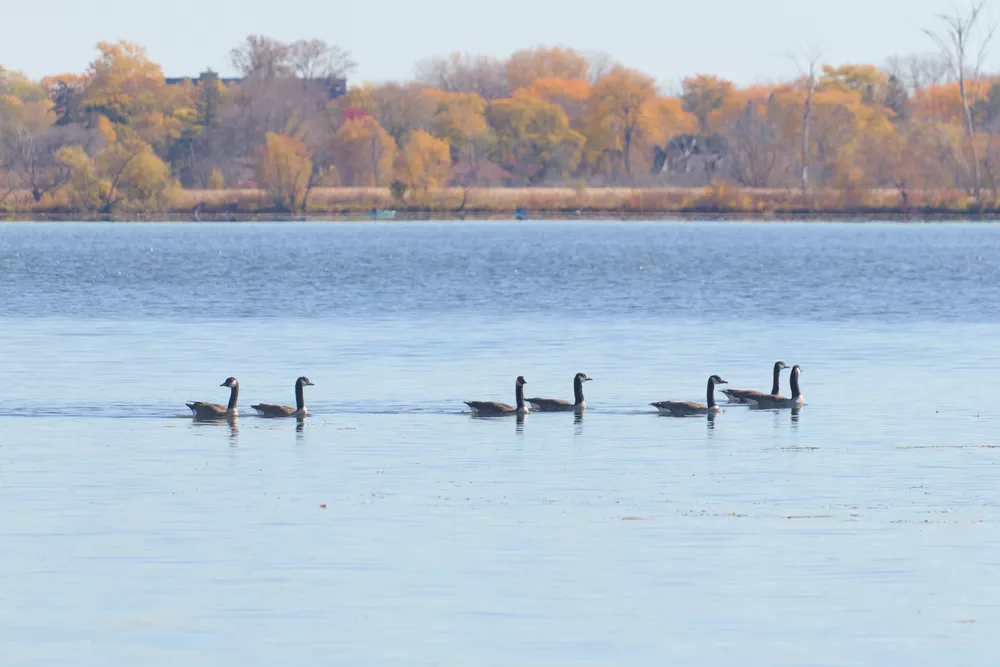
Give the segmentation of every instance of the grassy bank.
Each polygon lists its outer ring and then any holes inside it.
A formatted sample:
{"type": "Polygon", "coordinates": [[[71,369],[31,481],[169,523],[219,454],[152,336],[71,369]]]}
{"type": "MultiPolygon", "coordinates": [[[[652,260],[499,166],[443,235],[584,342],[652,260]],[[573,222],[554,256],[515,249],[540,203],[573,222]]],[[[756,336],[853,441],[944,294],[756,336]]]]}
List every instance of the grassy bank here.
{"type": "Polygon", "coordinates": [[[275,207],[275,198],[267,191],[251,189],[183,190],[173,192],[160,206],[149,208],[133,205],[120,206],[110,213],[73,210],[35,202],[26,191],[7,198],[0,216],[9,220],[116,220],[359,219],[372,218],[372,211],[395,211],[395,219],[509,219],[519,212],[526,217],[547,219],[705,217],[767,219],[901,218],[1000,218],[1000,202],[987,194],[979,201],[958,190],[910,191],[904,196],[899,190],[819,190],[804,194],[796,190],[739,188],[725,183],[705,188],[449,188],[430,193],[410,193],[396,199],[388,188],[317,188],[310,191],[305,210],[291,212],[275,207]]]}

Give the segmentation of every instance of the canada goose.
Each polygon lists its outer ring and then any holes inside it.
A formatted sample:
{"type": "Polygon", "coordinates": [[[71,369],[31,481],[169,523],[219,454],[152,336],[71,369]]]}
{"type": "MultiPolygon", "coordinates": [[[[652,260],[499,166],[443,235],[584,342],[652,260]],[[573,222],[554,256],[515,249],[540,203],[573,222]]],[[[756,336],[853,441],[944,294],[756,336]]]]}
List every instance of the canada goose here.
{"type": "Polygon", "coordinates": [[[270,404],[258,404],[250,406],[258,412],[260,416],[269,417],[304,417],[307,413],[305,405],[303,387],[315,385],[306,377],[299,377],[295,383],[296,407],[293,408],[289,406],[270,404]]]}
{"type": "Polygon", "coordinates": [[[526,381],[522,376],[518,376],[516,380],[515,386],[516,408],[504,403],[495,402],[465,401],[465,404],[471,408],[474,414],[481,416],[500,416],[516,414],[520,417],[526,413],[525,404],[523,393],[523,387],[526,381]]]}
{"type": "Polygon", "coordinates": [[[652,403],[661,413],[681,417],[699,415],[714,415],[723,411],[717,405],[715,399],[715,385],[728,383],[717,375],[713,375],[708,379],[707,388],[707,405],[691,402],[683,402],[667,401],[652,403]]]}
{"type": "Polygon", "coordinates": [[[790,383],[792,395],[790,399],[777,394],[757,396],[753,396],[748,398],[753,407],[765,409],[773,409],[800,408],[804,403],[804,399],[801,394],[799,383],[800,366],[796,365],[792,367],[790,377],[790,383]]]}
{"type": "Polygon", "coordinates": [[[231,390],[230,398],[227,406],[196,401],[185,403],[191,410],[195,419],[202,420],[220,419],[238,416],[237,405],[239,390],[239,382],[233,377],[229,377],[220,386],[225,387],[229,387],[231,390]]]}
{"type": "MultiPolygon", "coordinates": [[[[768,395],[763,392],[752,390],[730,389],[722,389],[721,392],[726,395],[730,403],[748,404],[748,396],[759,396],[768,395]]],[[[778,395],[780,390],[779,385],[780,371],[789,367],[782,361],[778,361],[774,363],[773,372],[773,380],[770,395],[778,395]]]]}
{"type": "Polygon", "coordinates": [[[584,373],[577,373],[574,378],[574,402],[570,403],[567,401],[559,399],[535,398],[529,398],[525,400],[536,410],[544,412],[567,411],[580,411],[586,409],[586,405],[583,393],[583,383],[593,380],[584,373]]]}

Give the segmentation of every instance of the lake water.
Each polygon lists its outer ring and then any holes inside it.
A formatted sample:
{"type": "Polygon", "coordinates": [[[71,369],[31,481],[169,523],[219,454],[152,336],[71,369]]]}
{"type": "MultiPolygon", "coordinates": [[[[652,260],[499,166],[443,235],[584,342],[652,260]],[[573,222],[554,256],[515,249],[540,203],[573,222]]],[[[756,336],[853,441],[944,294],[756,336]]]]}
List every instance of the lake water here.
{"type": "Polygon", "coordinates": [[[638,665],[994,665],[1000,610],[1000,411],[992,391],[1000,364],[1000,226],[987,224],[467,223],[403,224],[1,224],[0,241],[0,651],[3,665],[638,665]],[[766,389],[777,359],[801,366],[806,405],[797,415],[728,406],[716,420],[660,418],[647,403],[663,399],[703,400],[707,375],[718,372],[734,387],[766,389]],[[524,374],[529,395],[572,398],[572,375],[586,371],[588,412],[486,420],[463,414],[465,399],[513,401],[514,378],[524,374]],[[225,377],[240,379],[242,415],[236,423],[194,423],[184,401],[226,402],[225,377]],[[254,401],[294,403],[293,381],[308,374],[306,421],[266,420],[248,414],[254,401]]]}

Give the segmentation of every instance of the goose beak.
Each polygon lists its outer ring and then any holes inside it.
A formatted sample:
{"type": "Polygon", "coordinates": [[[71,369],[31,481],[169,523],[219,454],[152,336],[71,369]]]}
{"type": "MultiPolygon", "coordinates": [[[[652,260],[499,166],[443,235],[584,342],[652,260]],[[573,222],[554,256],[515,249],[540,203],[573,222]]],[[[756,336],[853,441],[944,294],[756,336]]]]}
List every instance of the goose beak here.
{"type": "Polygon", "coordinates": [[[725,379],[721,379],[716,383],[719,384],[728,384],[728,381],[724,380],[725,379]]]}
{"type": "Polygon", "coordinates": [[[314,386],[315,382],[314,384],[312,381],[307,381],[305,384],[308,386],[314,386]]]}
{"type": "Polygon", "coordinates": [[[226,383],[222,383],[221,385],[220,383],[220,387],[226,387],[227,385],[226,383]]]}
{"type": "Polygon", "coordinates": [[[591,381],[594,379],[588,376],[583,379],[583,381],[591,381]]]}

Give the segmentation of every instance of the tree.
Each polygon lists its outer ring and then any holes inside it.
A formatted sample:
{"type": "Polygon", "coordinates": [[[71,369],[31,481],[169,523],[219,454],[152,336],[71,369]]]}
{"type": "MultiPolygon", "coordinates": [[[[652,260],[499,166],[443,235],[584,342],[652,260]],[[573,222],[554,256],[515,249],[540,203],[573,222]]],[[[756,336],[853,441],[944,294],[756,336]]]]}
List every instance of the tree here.
{"type": "Polygon", "coordinates": [[[131,201],[147,204],[153,203],[157,196],[162,193],[167,186],[170,174],[169,167],[156,155],[151,146],[132,132],[123,132],[118,140],[108,146],[97,155],[96,162],[99,173],[103,175],[107,184],[101,196],[103,213],[111,213],[120,202],[131,201]]]}
{"type": "Polygon", "coordinates": [[[398,154],[398,149],[393,139],[371,115],[345,122],[336,134],[338,171],[347,185],[375,187],[387,186],[392,180],[392,169],[398,154]]]}
{"type": "Polygon", "coordinates": [[[334,45],[329,45],[321,39],[299,40],[288,45],[285,54],[287,64],[296,75],[303,81],[330,81],[344,76],[356,68],[356,64],[352,59],[350,53],[334,45]]]}
{"type": "Polygon", "coordinates": [[[397,160],[396,169],[396,177],[410,189],[423,194],[433,191],[447,183],[450,173],[451,165],[450,150],[447,142],[436,138],[422,130],[413,131],[397,160]]]}
{"type": "Polygon", "coordinates": [[[419,63],[416,69],[416,78],[418,82],[446,93],[474,93],[487,101],[508,96],[510,91],[504,64],[491,56],[467,54],[456,52],[445,58],[432,58],[419,63]]]}
{"type": "Polygon", "coordinates": [[[967,82],[979,80],[987,52],[997,27],[996,23],[984,23],[984,10],[987,0],[978,0],[971,5],[967,14],[954,7],[950,14],[941,14],[937,16],[941,24],[940,33],[929,29],[924,31],[938,46],[950,71],[958,83],[966,135],[972,155],[973,181],[973,191],[978,199],[981,183],[979,155],[974,137],[976,132],[972,111],[976,99],[971,97],[967,82]]]}
{"type": "Polygon", "coordinates": [[[165,90],[166,84],[160,65],[150,61],[144,48],[137,44],[125,41],[115,43],[105,42],[98,43],[99,57],[90,64],[80,107],[86,112],[100,113],[115,123],[127,124],[132,123],[145,113],[162,110],[162,94],[165,90]]]}
{"type": "Polygon", "coordinates": [[[433,127],[436,135],[449,141],[455,162],[462,161],[462,157],[470,164],[476,164],[479,153],[485,152],[493,136],[485,117],[486,101],[475,93],[437,94],[437,107],[434,118],[433,127]]]}
{"type": "Polygon", "coordinates": [[[705,133],[709,132],[709,117],[712,112],[721,109],[727,98],[735,89],[732,83],[714,76],[706,75],[697,75],[697,76],[685,78],[682,83],[682,91],[681,99],[684,105],[684,110],[694,115],[698,120],[700,132],[705,133]]]}
{"type": "Polygon", "coordinates": [[[625,173],[630,179],[632,175],[632,145],[640,126],[644,111],[656,96],[655,86],[651,78],[637,71],[620,67],[617,67],[595,84],[592,95],[592,116],[595,123],[607,129],[614,138],[616,148],[621,152],[625,173]]]}
{"type": "Polygon", "coordinates": [[[809,139],[813,96],[817,86],[817,67],[822,54],[814,48],[810,48],[803,56],[792,55],[791,58],[800,72],[800,78],[798,84],[804,91],[804,102],[803,106],[800,157],[800,186],[803,194],[807,193],[809,185],[808,162],[810,146],[809,139]]]}
{"type": "Polygon", "coordinates": [[[496,137],[496,148],[500,164],[529,184],[539,184],[551,175],[564,176],[578,166],[585,137],[571,129],[565,113],[559,106],[527,97],[497,100],[490,104],[486,116],[496,137]]]}
{"type": "Polygon", "coordinates": [[[57,162],[64,171],[63,183],[60,187],[68,203],[73,209],[81,211],[94,211],[102,205],[103,197],[107,187],[97,174],[94,164],[89,155],[79,146],[64,146],[57,151],[56,158],[57,162]]]}
{"type": "Polygon", "coordinates": [[[505,67],[507,80],[512,90],[529,86],[540,78],[586,81],[590,66],[586,58],[575,50],[557,47],[553,48],[538,48],[515,51],[507,61],[505,67]]]}
{"type": "Polygon", "coordinates": [[[279,41],[262,35],[251,35],[246,38],[243,43],[231,50],[229,54],[229,59],[234,68],[245,78],[254,78],[269,79],[293,76],[295,66],[291,63],[289,46],[279,41]]]}
{"type": "Polygon", "coordinates": [[[306,192],[312,170],[311,154],[303,142],[293,137],[270,132],[266,136],[266,144],[259,150],[257,168],[258,182],[273,195],[275,204],[280,210],[291,211],[306,207],[306,192]]]}
{"type": "Polygon", "coordinates": [[[529,86],[515,90],[512,96],[516,98],[527,97],[559,105],[565,112],[572,128],[580,132],[583,127],[586,119],[587,106],[592,94],[592,85],[585,80],[577,79],[537,78],[529,86]]]}
{"type": "Polygon", "coordinates": [[[780,170],[783,162],[779,125],[773,115],[781,115],[781,110],[776,108],[776,101],[766,104],[757,104],[751,101],[747,104],[742,115],[730,125],[726,133],[726,150],[729,166],[736,181],[746,187],[763,188],[771,186],[774,173],[780,170]]]}
{"type": "Polygon", "coordinates": [[[872,65],[859,65],[849,64],[836,67],[825,65],[821,68],[823,72],[818,84],[821,88],[857,92],[866,104],[880,103],[884,100],[889,76],[872,65]]]}

